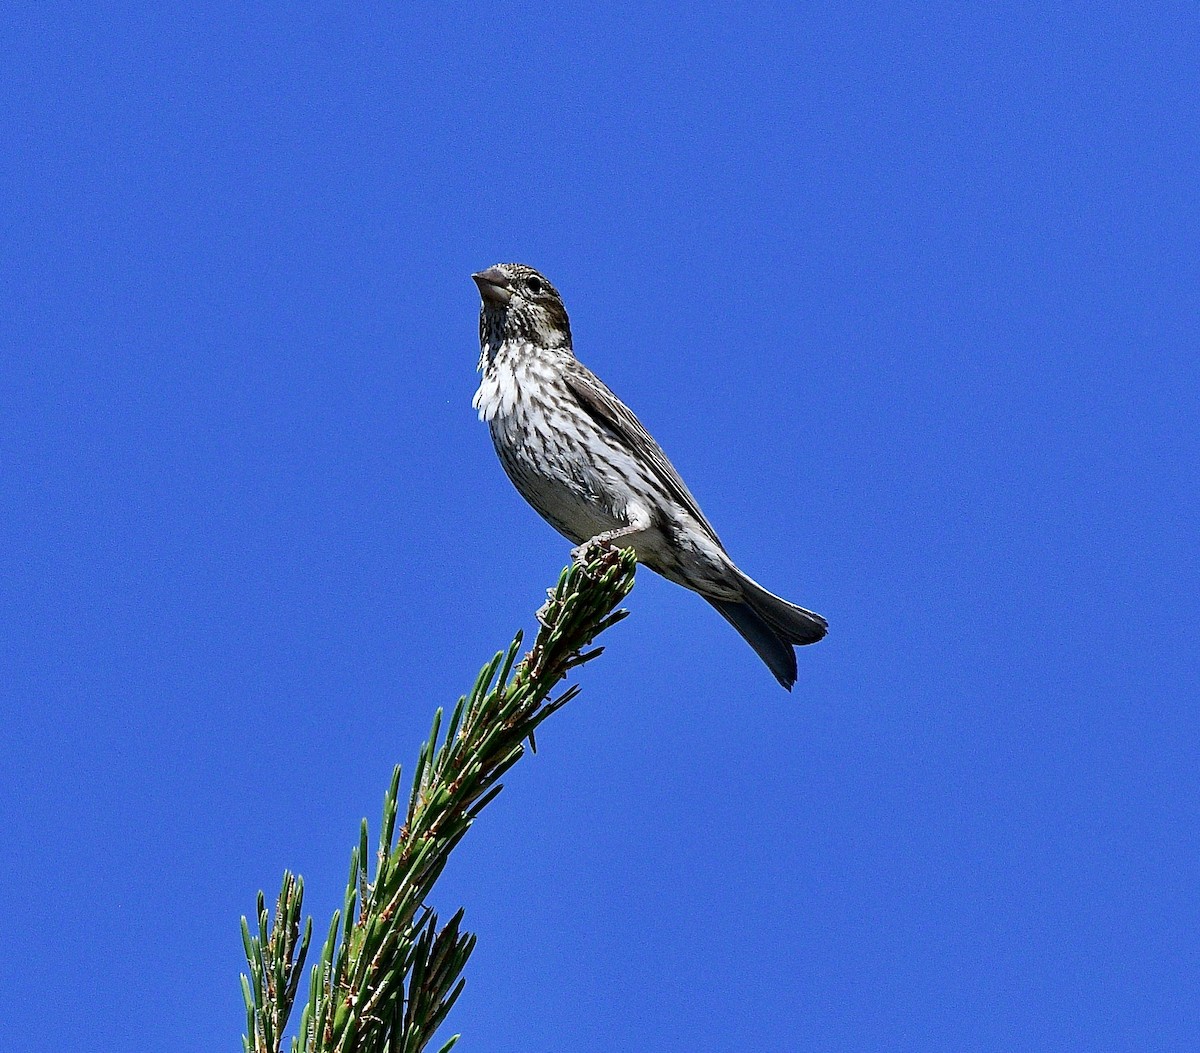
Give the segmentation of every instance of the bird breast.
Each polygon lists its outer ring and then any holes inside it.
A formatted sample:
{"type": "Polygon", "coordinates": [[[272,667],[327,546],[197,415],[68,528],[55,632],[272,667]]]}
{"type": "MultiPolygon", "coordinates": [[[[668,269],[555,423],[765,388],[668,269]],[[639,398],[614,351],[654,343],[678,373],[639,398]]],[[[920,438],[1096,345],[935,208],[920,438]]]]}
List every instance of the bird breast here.
{"type": "Polygon", "coordinates": [[[502,465],[520,494],[555,527],[576,543],[628,523],[630,493],[620,480],[635,469],[626,456],[609,444],[571,396],[561,377],[562,365],[553,351],[523,347],[520,354],[500,353],[484,364],[483,377],[473,402],[481,420],[487,422],[502,465]]]}
{"type": "Polygon", "coordinates": [[[473,406],[478,412],[481,421],[491,423],[499,417],[510,417],[516,414],[521,401],[531,391],[548,389],[556,384],[556,371],[553,363],[546,360],[546,355],[529,346],[511,348],[505,344],[490,360],[484,355],[481,382],[473,400],[473,406]]]}

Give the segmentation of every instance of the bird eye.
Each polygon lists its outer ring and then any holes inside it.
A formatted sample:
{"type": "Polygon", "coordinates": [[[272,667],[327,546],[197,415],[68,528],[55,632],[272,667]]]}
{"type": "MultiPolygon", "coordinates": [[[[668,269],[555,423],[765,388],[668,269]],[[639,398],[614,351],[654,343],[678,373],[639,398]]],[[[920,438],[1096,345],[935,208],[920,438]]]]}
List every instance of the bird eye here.
{"type": "Polygon", "coordinates": [[[530,293],[537,296],[542,290],[542,282],[536,277],[530,277],[527,281],[527,288],[530,293]]]}

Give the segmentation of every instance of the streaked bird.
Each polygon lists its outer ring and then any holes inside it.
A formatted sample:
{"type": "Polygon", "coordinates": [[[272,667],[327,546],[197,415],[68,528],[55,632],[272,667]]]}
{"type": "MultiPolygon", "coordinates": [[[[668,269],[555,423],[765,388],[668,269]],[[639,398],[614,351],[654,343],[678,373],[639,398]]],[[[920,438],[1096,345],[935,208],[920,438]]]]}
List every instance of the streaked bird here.
{"type": "Polygon", "coordinates": [[[798,678],[794,646],[814,643],[826,635],[826,619],[770,593],[737,568],[675,468],[632,412],[574,355],[568,317],[559,293],[545,277],[525,264],[498,264],[472,276],[481,294],[479,369],[483,378],[472,403],[488,426],[500,461],[519,493],[555,528],[578,546],[572,554],[580,561],[596,545],[634,548],[639,562],[702,596],[741,634],[788,691],[798,678]]]}

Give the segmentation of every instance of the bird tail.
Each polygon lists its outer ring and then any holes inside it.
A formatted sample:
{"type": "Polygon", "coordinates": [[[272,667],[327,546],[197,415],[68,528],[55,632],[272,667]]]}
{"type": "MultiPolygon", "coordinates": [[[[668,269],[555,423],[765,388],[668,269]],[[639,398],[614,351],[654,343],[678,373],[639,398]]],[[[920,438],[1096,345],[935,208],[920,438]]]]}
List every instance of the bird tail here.
{"type": "Polygon", "coordinates": [[[815,643],[826,635],[827,623],[820,615],[795,605],[769,592],[750,579],[743,576],[745,601],[737,602],[704,597],[739,633],[759,655],[783,687],[790,691],[797,678],[797,667],[794,646],[815,643]]]}

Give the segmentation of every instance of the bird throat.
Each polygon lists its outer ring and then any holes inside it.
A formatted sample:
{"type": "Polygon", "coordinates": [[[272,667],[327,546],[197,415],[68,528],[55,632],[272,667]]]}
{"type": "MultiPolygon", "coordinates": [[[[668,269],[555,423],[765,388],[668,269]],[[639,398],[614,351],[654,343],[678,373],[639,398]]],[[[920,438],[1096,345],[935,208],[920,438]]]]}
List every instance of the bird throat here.
{"type": "Polygon", "coordinates": [[[480,311],[480,335],[481,353],[478,369],[482,371],[495,360],[505,342],[508,319],[506,308],[490,308],[486,306],[480,311]]]}

